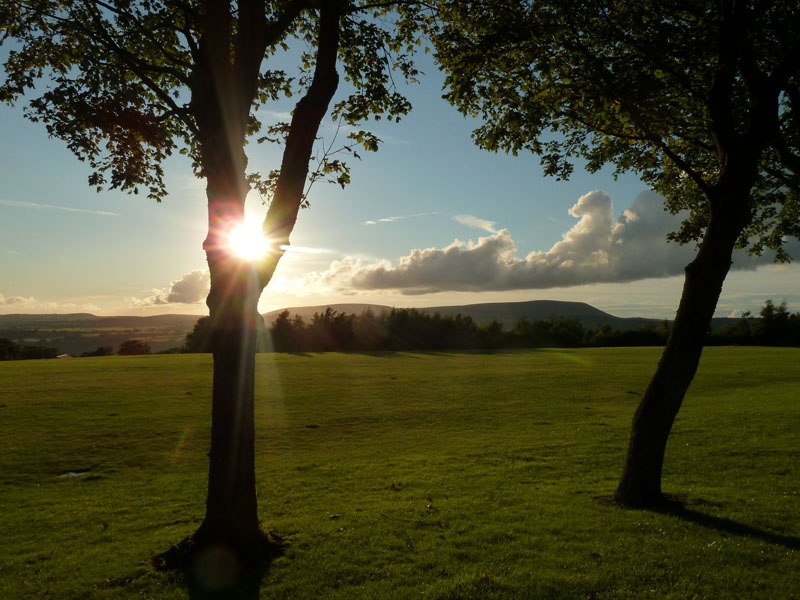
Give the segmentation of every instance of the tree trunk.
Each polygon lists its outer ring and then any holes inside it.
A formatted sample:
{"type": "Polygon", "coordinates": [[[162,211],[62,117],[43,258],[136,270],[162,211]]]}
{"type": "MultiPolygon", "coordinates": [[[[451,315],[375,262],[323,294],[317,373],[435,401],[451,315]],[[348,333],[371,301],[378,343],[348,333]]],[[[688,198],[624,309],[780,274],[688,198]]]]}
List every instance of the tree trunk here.
{"type": "MultiPolygon", "coordinates": [[[[214,365],[212,403],[212,425],[206,517],[194,537],[196,552],[201,553],[217,547],[232,552],[237,561],[257,561],[263,558],[268,536],[259,526],[255,482],[254,380],[259,296],[269,281],[289,239],[300,206],[311,153],[320,124],[338,84],[336,66],[339,38],[338,3],[328,2],[320,9],[320,32],[314,76],[307,92],[295,108],[275,194],[263,226],[273,247],[261,259],[250,262],[235,256],[229,246],[229,235],[232,229],[243,222],[245,198],[249,189],[245,175],[247,159],[243,150],[246,116],[252,101],[237,103],[235,95],[215,84],[223,77],[197,77],[192,103],[202,135],[203,172],[207,180],[209,231],[204,244],[209,266],[211,287],[207,302],[211,319],[211,336],[214,365]]],[[[227,73],[225,66],[216,66],[210,61],[209,73],[227,73]]]]}
{"type": "Polygon", "coordinates": [[[698,366],[707,333],[721,292],[722,286],[731,264],[732,251],[739,236],[749,219],[748,201],[739,194],[733,210],[729,199],[727,214],[712,214],[706,233],[696,258],[686,267],[683,291],[671,333],[656,371],[634,416],[626,463],[620,483],[614,495],[615,501],[626,506],[643,507],[663,505],[666,501],[661,490],[662,469],[667,441],[673,423],[698,366]]]}
{"type": "Polygon", "coordinates": [[[228,543],[235,547],[258,540],[262,535],[258,522],[255,485],[254,440],[254,382],[257,306],[260,289],[256,288],[251,270],[245,265],[234,265],[231,272],[217,276],[217,286],[227,292],[225,298],[210,309],[213,324],[212,337],[213,360],[212,423],[207,506],[206,516],[200,531],[212,541],[228,543]]]}
{"type": "Polygon", "coordinates": [[[257,310],[257,304],[262,290],[252,264],[234,254],[229,247],[227,237],[231,229],[243,221],[246,186],[234,176],[217,178],[208,174],[209,234],[204,245],[210,270],[211,288],[207,301],[211,320],[211,344],[213,356],[212,423],[207,504],[205,519],[194,538],[203,545],[220,544],[240,554],[263,542],[264,534],[259,527],[255,486],[254,439],[254,386],[257,310]]]}

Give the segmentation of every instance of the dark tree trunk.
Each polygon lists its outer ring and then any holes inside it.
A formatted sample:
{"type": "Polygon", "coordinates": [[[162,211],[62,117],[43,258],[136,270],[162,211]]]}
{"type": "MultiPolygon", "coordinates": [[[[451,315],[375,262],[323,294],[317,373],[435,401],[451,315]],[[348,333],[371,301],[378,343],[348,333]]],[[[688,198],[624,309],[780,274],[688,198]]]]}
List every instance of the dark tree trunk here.
{"type": "MultiPolygon", "coordinates": [[[[211,442],[206,517],[194,537],[194,551],[198,556],[216,547],[232,552],[237,562],[261,560],[268,549],[268,536],[259,526],[255,481],[254,381],[259,297],[270,280],[293,228],[302,199],[313,142],[339,82],[336,67],[339,38],[338,2],[326,2],[320,10],[320,32],[314,77],[307,93],[297,104],[286,143],[281,172],[264,227],[273,247],[262,259],[250,262],[234,255],[229,245],[230,230],[243,222],[245,198],[249,189],[245,175],[247,160],[243,148],[247,118],[263,49],[251,69],[239,61],[233,71],[227,62],[228,37],[218,28],[226,12],[209,13],[207,30],[216,33],[200,46],[204,57],[207,48],[218,47],[217,53],[210,51],[206,70],[195,74],[192,107],[199,127],[203,172],[207,182],[209,230],[204,244],[210,272],[211,287],[207,302],[210,311],[212,352],[214,361],[211,442]]],[[[237,60],[250,45],[244,40],[237,60]]],[[[255,29],[247,35],[259,37],[255,29]]]]}
{"type": "MultiPolygon", "coordinates": [[[[661,490],[662,469],[667,441],[673,423],[698,366],[707,333],[719,298],[724,280],[730,268],[732,253],[738,238],[749,219],[747,196],[742,197],[741,188],[735,198],[727,197],[727,205],[712,213],[705,236],[695,259],[686,267],[683,291],[671,333],[656,371],[634,416],[627,457],[622,477],[614,496],[617,503],[634,507],[655,507],[666,502],[661,490]]],[[[741,187],[747,192],[750,188],[745,182],[741,187]]]]}
{"type": "Polygon", "coordinates": [[[221,543],[239,551],[251,549],[265,539],[258,522],[255,477],[254,381],[255,377],[256,325],[258,319],[257,304],[262,289],[251,264],[235,257],[228,257],[212,267],[212,287],[208,300],[212,324],[212,348],[214,365],[212,400],[212,423],[207,504],[205,519],[196,536],[207,543],[221,543]]]}

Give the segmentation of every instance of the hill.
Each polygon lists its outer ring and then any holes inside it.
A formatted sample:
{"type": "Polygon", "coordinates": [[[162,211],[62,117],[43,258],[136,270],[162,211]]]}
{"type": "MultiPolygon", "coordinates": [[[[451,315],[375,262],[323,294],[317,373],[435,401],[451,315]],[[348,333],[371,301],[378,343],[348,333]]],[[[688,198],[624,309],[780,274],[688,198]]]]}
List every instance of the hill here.
{"type": "MultiPolygon", "coordinates": [[[[554,316],[558,317],[577,318],[586,329],[593,329],[605,323],[620,331],[632,330],[647,325],[659,328],[664,320],[641,317],[617,317],[583,302],[536,300],[534,301],[485,303],[476,304],[428,307],[417,309],[431,313],[438,313],[444,316],[454,316],[458,314],[470,317],[480,325],[485,325],[495,319],[507,329],[513,328],[520,319],[525,318],[531,321],[548,319],[554,316]]],[[[393,309],[389,306],[369,304],[332,304],[315,306],[295,307],[268,312],[264,316],[265,321],[269,327],[283,310],[288,310],[292,316],[299,315],[307,322],[316,313],[322,313],[329,307],[339,312],[358,314],[370,310],[377,314],[393,309]]],[[[711,326],[715,331],[727,324],[734,324],[737,319],[714,318],[711,326]]]]}
{"type": "Polygon", "coordinates": [[[131,339],[140,339],[150,344],[152,350],[156,352],[183,345],[186,335],[193,327],[199,317],[195,315],[117,316],[98,316],[87,313],[67,314],[20,314],[0,315],[0,338],[9,338],[20,344],[54,347],[63,353],[75,355],[94,350],[102,346],[109,346],[116,350],[122,342],[131,339]]]}
{"type": "MultiPolygon", "coordinates": [[[[83,352],[92,351],[101,346],[111,346],[116,350],[121,343],[132,338],[141,339],[149,344],[154,352],[181,346],[199,317],[195,315],[173,314],[150,316],[98,316],[87,313],[67,314],[20,314],[0,315],[0,338],[9,338],[20,344],[48,346],[73,355],[79,355],[83,352]]],[[[662,324],[662,320],[638,317],[624,318],[609,314],[586,303],[542,300],[533,301],[486,303],[463,305],[426,307],[417,310],[449,316],[459,314],[470,317],[480,325],[485,325],[495,319],[510,330],[522,317],[531,321],[548,319],[554,316],[578,319],[585,328],[593,329],[605,323],[621,331],[637,329],[647,324],[656,328],[662,324]]],[[[392,310],[391,306],[371,304],[347,303],[338,304],[295,307],[268,312],[262,316],[269,327],[283,310],[288,310],[292,316],[299,315],[308,323],[316,312],[321,314],[329,307],[338,312],[348,314],[360,314],[369,310],[376,314],[392,310]]],[[[716,330],[727,324],[736,323],[735,319],[718,318],[713,320],[712,327],[716,330]]]]}

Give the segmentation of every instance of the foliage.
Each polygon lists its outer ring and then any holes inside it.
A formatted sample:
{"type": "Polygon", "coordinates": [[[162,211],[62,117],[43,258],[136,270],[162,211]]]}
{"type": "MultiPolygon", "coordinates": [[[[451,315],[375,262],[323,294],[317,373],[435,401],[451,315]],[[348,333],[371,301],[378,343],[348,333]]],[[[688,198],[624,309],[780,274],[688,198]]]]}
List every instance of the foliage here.
{"type": "Polygon", "coordinates": [[[56,358],[59,353],[56,348],[32,345],[24,345],[7,338],[0,338],[0,360],[16,360],[45,359],[56,358]]]}
{"type": "Polygon", "coordinates": [[[768,299],[760,311],[758,318],[753,318],[748,311],[742,315],[736,325],[725,327],[718,332],[712,333],[709,338],[709,344],[726,344],[780,346],[800,346],[800,313],[789,313],[785,301],[776,306],[773,301],[768,299]]]}
{"type": "Polygon", "coordinates": [[[191,331],[187,334],[184,345],[184,351],[189,353],[204,352],[202,353],[211,352],[210,324],[210,317],[206,316],[199,318],[191,331]]]}
{"type": "MultiPolygon", "coordinates": [[[[667,491],[685,489],[686,514],[619,509],[603,500],[619,469],[619,455],[636,401],[659,357],[656,349],[597,349],[499,353],[259,355],[256,400],[258,443],[259,517],[285,539],[285,555],[272,563],[261,581],[261,599],[325,598],[330,600],[421,598],[541,599],[744,598],[759,600],[800,597],[797,505],[800,494],[797,447],[799,352],[788,348],[708,348],[675,433],[665,473],[667,491]]],[[[9,599],[120,600],[132,598],[187,599],[181,579],[153,570],[148,559],[194,530],[203,517],[211,357],[205,354],[0,363],[0,503],[3,507],[3,542],[0,546],[0,597],[9,599]],[[89,471],[78,477],[58,476],[74,471],[89,471]]]]}
{"type": "MultiPolygon", "coordinates": [[[[396,309],[377,315],[369,311],[358,315],[341,313],[328,307],[324,313],[316,313],[308,324],[298,315],[292,318],[289,310],[282,311],[269,330],[274,350],[280,352],[329,352],[403,350],[485,350],[512,348],[664,346],[669,335],[671,322],[664,320],[659,327],[643,325],[637,329],[617,330],[606,324],[588,330],[578,319],[557,316],[532,321],[523,318],[507,332],[497,320],[483,326],[462,315],[447,316],[414,309],[396,309]]],[[[747,345],[800,346],[800,313],[789,314],[784,301],[777,307],[768,299],[757,320],[746,314],[734,325],[727,325],[708,334],[708,343],[715,345],[747,345]]]]}
{"type": "Polygon", "coordinates": [[[120,355],[132,355],[151,354],[151,349],[149,344],[139,339],[131,339],[122,343],[119,348],[117,354],[120,355]]]}
{"type": "Polygon", "coordinates": [[[93,351],[88,351],[81,353],[81,357],[89,357],[106,356],[110,356],[114,354],[113,348],[109,346],[102,346],[93,351]]]}
{"type": "MultiPolygon", "coordinates": [[[[29,119],[43,122],[51,136],[64,140],[71,151],[92,168],[89,185],[138,193],[142,190],[159,202],[166,194],[163,161],[176,151],[191,157],[197,176],[204,176],[199,133],[204,124],[198,122],[197,95],[210,59],[204,54],[213,35],[233,35],[207,30],[209,11],[219,10],[219,5],[201,0],[76,0],[35,2],[2,0],[0,14],[1,43],[11,41],[0,91],[0,101],[11,103],[40,90],[24,108],[29,119]]],[[[416,2],[371,3],[365,0],[342,0],[341,41],[338,52],[350,93],[333,107],[332,117],[346,133],[346,142],[337,146],[333,140],[321,140],[308,183],[322,178],[342,186],[349,182],[349,168],[342,155],[359,158],[357,150],[376,151],[381,140],[362,127],[368,118],[398,120],[410,110],[410,102],[398,91],[394,76],[415,82],[418,73],[411,58],[419,38],[416,23],[420,10],[416,2]]],[[[283,143],[291,127],[289,122],[264,122],[264,107],[304,92],[311,83],[315,61],[314,51],[319,30],[319,11],[315,2],[278,0],[261,3],[241,2],[225,10],[217,25],[226,19],[233,24],[234,35],[231,59],[240,88],[225,92],[245,96],[249,93],[247,55],[263,44],[264,54],[256,57],[258,69],[253,104],[247,108],[246,136],[252,141],[283,143]],[[284,70],[285,56],[299,64],[295,73],[284,70]],[[251,21],[237,29],[238,18],[251,21]]],[[[276,168],[263,177],[254,169],[248,176],[249,183],[269,199],[280,171],[276,168]]]]}
{"type": "Polygon", "coordinates": [[[666,198],[667,209],[685,218],[675,238],[682,242],[702,239],[710,212],[709,194],[738,168],[728,161],[756,157],[757,173],[748,207],[752,217],[738,241],[756,253],[771,247],[782,260],[789,258],[781,248],[787,236],[800,235],[800,51],[796,35],[800,20],[795,2],[728,2],[684,0],[621,2],[484,0],[477,2],[441,1],[441,25],[434,35],[437,59],[447,71],[446,98],[466,114],[486,120],[474,133],[475,142],[486,149],[516,153],[527,149],[540,157],[546,174],[567,179],[579,158],[592,173],[611,162],[616,173],[633,172],[666,198]]]}

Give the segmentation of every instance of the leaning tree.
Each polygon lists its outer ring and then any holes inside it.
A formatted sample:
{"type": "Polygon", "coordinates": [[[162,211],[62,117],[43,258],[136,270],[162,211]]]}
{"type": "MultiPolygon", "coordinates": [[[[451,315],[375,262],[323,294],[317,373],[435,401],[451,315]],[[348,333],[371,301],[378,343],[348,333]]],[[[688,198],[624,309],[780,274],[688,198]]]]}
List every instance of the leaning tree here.
{"type": "Polygon", "coordinates": [[[625,468],[614,498],[625,505],[644,506],[662,504],[661,475],[668,434],[699,364],[702,346],[736,247],[748,247],[753,253],[774,250],[778,260],[789,260],[782,244],[800,233],[800,36],[800,12],[796,2],[781,0],[770,2],[729,0],[545,1],[488,0],[469,2],[441,0],[439,29],[434,32],[438,60],[447,72],[446,97],[464,113],[485,119],[473,136],[481,147],[509,152],[530,151],[540,156],[545,173],[566,179],[571,173],[574,158],[582,158],[591,173],[610,162],[618,173],[631,171],[664,197],[667,210],[687,215],[673,240],[697,243],[698,252],[685,271],[685,283],[671,333],[655,374],[635,414],[625,468]]]}
{"type": "Polygon", "coordinates": [[[395,85],[395,79],[414,80],[417,74],[410,56],[417,43],[417,2],[372,2],[361,0],[0,0],[0,28],[8,48],[0,99],[10,104],[27,98],[25,113],[31,120],[44,122],[50,135],[64,140],[71,151],[92,167],[91,186],[137,192],[141,189],[157,201],[166,196],[163,162],[175,150],[191,157],[196,175],[205,179],[209,230],[204,242],[211,282],[208,298],[214,366],[210,460],[206,517],[194,537],[195,546],[223,544],[242,555],[256,553],[265,540],[257,515],[254,452],[254,361],[258,300],[287,246],[300,208],[307,204],[307,188],[316,178],[347,184],[350,170],[336,150],[377,150],[379,139],[359,126],[370,118],[398,120],[411,106],[395,85]],[[270,203],[262,229],[269,248],[254,260],[246,261],[231,250],[230,235],[243,221],[246,194],[256,187],[270,203]],[[263,175],[249,169],[244,145],[252,139],[283,144],[282,164],[263,175]],[[342,147],[318,146],[319,127],[339,86],[339,68],[346,77],[345,96],[330,108],[331,118],[346,130],[348,139],[342,147]],[[299,93],[290,122],[261,124],[259,109],[299,93]]]}

